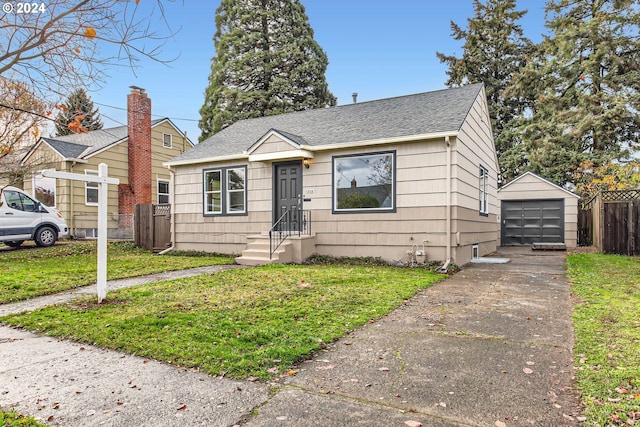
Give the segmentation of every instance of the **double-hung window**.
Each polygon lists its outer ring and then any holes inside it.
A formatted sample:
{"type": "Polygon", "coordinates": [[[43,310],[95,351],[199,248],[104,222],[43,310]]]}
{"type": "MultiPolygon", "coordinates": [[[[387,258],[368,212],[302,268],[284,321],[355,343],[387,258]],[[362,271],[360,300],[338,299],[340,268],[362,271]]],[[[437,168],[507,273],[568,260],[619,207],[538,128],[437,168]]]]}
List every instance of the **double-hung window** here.
{"type": "Polygon", "coordinates": [[[481,165],[479,169],[479,211],[481,215],[488,215],[488,169],[481,165]]]}
{"type": "MultiPolygon", "coordinates": [[[[98,206],[98,183],[92,182],[85,182],[85,205],[92,206],[98,206]]],[[[89,175],[98,176],[98,171],[89,170],[85,170],[85,175],[89,175]]]]}
{"type": "Polygon", "coordinates": [[[338,156],[333,157],[333,213],[388,212],[394,212],[396,208],[395,203],[395,151],[369,153],[356,155],[338,156]]]}
{"type": "Polygon", "coordinates": [[[203,170],[204,188],[203,200],[204,204],[204,215],[241,215],[247,213],[246,170],[245,166],[211,169],[203,170]]]}
{"type": "Polygon", "coordinates": [[[169,191],[170,184],[168,180],[158,179],[157,184],[157,194],[158,204],[170,204],[170,189],[169,191]]]}

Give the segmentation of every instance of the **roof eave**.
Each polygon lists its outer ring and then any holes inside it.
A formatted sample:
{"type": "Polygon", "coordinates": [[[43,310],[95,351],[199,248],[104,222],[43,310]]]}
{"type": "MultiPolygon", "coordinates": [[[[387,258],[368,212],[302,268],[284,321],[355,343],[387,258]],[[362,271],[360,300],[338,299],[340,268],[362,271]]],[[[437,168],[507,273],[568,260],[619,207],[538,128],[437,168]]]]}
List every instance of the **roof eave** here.
{"type": "Polygon", "coordinates": [[[242,153],[238,154],[223,156],[219,156],[203,158],[193,159],[187,159],[183,160],[173,161],[164,162],[162,165],[170,168],[176,166],[185,166],[205,163],[209,163],[225,161],[236,160],[248,160],[249,156],[246,154],[242,153]]]}
{"type": "MultiPolygon", "coordinates": [[[[425,134],[410,135],[400,137],[384,138],[370,140],[356,141],[344,143],[339,143],[316,146],[317,145],[304,145],[300,147],[300,154],[304,151],[315,152],[362,147],[384,145],[422,140],[444,139],[446,137],[458,137],[459,131],[445,131],[425,134]]],[[[264,159],[259,160],[246,152],[238,154],[185,160],[171,161],[162,164],[168,167],[194,165],[196,164],[218,162],[232,160],[264,161],[264,159]]],[[[306,157],[313,157],[311,155],[306,157]]]]}
{"type": "Polygon", "coordinates": [[[339,149],[363,147],[368,146],[386,145],[396,143],[412,142],[413,141],[439,139],[447,137],[457,137],[459,133],[458,131],[445,131],[443,132],[439,132],[424,134],[420,134],[397,137],[375,139],[371,140],[353,141],[353,142],[329,144],[317,146],[304,145],[300,148],[312,151],[323,151],[339,149]]]}

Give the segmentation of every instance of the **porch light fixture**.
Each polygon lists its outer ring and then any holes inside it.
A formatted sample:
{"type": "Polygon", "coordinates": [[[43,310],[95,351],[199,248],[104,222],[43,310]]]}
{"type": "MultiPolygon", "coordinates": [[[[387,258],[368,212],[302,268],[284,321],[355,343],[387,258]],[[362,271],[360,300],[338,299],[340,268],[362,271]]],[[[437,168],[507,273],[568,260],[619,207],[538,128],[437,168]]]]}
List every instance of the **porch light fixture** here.
{"type": "Polygon", "coordinates": [[[306,170],[307,169],[310,167],[309,159],[308,158],[304,158],[303,160],[303,164],[306,170]]]}

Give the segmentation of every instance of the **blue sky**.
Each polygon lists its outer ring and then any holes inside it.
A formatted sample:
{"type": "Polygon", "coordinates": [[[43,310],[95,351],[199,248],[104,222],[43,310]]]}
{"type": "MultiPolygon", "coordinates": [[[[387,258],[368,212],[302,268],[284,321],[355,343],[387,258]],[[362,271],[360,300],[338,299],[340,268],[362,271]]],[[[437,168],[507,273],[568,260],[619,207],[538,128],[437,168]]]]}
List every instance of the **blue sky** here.
{"type": "MultiPolygon", "coordinates": [[[[467,19],[473,16],[472,0],[432,1],[428,0],[302,0],[315,35],[315,39],[328,55],[329,63],[326,75],[330,90],[338,99],[338,105],[352,103],[352,92],[357,92],[359,102],[442,89],[447,79],[446,68],[436,57],[436,51],[461,56],[461,43],[451,37],[450,20],[466,29],[467,19]]],[[[200,134],[197,124],[211,65],[211,57],[215,55],[213,41],[215,30],[215,11],[221,1],[177,0],[165,3],[165,14],[176,35],[167,41],[161,57],[169,59],[176,58],[168,66],[146,59],[135,72],[126,67],[111,69],[102,89],[89,88],[91,97],[99,110],[106,128],[126,124],[126,95],[130,92],[129,85],[144,87],[152,101],[153,118],[168,117],[196,143],[200,134]]],[[[520,23],[527,37],[537,42],[544,31],[544,2],[540,0],[518,0],[518,10],[527,9],[528,13],[520,23]]]]}

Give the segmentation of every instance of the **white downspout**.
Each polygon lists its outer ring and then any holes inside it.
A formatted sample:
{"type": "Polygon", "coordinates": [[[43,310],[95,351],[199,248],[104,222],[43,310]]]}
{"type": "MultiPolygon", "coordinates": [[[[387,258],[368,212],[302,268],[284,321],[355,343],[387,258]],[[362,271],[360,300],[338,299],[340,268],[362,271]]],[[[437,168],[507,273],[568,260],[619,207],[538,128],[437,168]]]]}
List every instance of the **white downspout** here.
{"type": "Polygon", "coordinates": [[[445,143],[447,148],[446,157],[446,229],[446,261],[438,270],[446,273],[451,262],[451,162],[451,156],[452,154],[450,137],[445,135],[445,143]]]}

